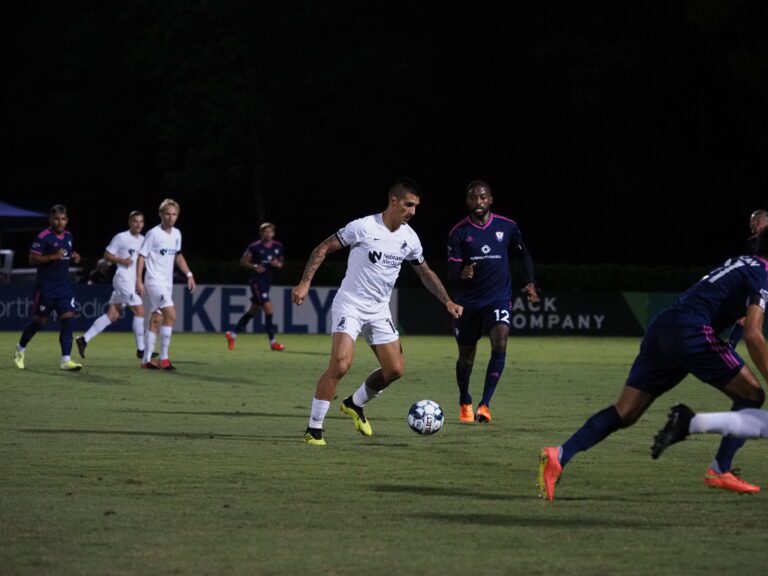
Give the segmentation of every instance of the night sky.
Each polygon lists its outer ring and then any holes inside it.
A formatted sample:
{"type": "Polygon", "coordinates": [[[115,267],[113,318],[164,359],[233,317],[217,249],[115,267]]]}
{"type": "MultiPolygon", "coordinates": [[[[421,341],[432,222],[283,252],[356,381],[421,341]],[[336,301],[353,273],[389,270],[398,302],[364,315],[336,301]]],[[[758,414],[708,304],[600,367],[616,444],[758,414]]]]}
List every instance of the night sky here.
{"type": "MultiPolygon", "coordinates": [[[[15,6],[4,19],[3,146],[3,200],[41,211],[58,202],[69,205],[78,251],[96,257],[133,209],[143,209],[153,225],[157,206],[166,195],[179,199],[186,254],[202,257],[237,259],[263,218],[274,221],[291,258],[305,259],[312,247],[351,219],[384,209],[388,183],[402,175],[415,179],[425,192],[413,226],[420,233],[429,260],[443,260],[446,232],[465,215],[464,188],[470,179],[487,179],[495,193],[495,210],[518,221],[535,260],[548,263],[627,263],[684,266],[715,263],[744,249],[750,211],[768,206],[768,8],[764,2],[723,1],[651,2],[525,2],[493,3],[337,2],[134,1],[117,2],[75,1],[15,6]]],[[[29,242],[14,235],[3,242],[29,242]]]]}

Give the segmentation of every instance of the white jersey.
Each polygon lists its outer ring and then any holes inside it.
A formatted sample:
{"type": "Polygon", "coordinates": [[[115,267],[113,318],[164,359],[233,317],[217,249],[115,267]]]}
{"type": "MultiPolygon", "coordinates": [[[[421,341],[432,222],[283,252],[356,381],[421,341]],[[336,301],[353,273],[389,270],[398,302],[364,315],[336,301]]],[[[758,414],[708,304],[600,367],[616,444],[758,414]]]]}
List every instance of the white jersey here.
{"type": "Polygon", "coordinates": [[[157,225],[148,232],[139,251],[140,255],[144,256],[146,273],[144,280],[147,285],[164,286],[173,286],[173,275],[176,255],[181,252],[182,239],[180,231],[174,227],[168,232],[162,229],[161,225],[157,225]]]}
{"type": "Polygon", "coordinates": [[[403,260],[407,260],[417,265],[424,262],[422,245],[415,231],[408,224],[403,224],[392,233],[384,224],[381,213],[352,221],[338,231],[336,235],[342,245],[350,247],[346,274],[333,302],[333,309],[355,311],[370,317],[383,313],[389,314],[388,306],[392,291],[400,271],[403,260]]]}
{"type": "Polygon", "coordinates": [[[113,281],[113,285],[116,289],[121,288],[126,289],[132,292],[135,288],[136,276],[136,262],[138,254],[144,240],[144,235],[140,234],[135,236],[128,230],[123,232],[116,234],[106,248],[106,251],[118,258],[123,259],[128,258],[132,261],[130,265],[117,264],[117,269],[113,281]]]}

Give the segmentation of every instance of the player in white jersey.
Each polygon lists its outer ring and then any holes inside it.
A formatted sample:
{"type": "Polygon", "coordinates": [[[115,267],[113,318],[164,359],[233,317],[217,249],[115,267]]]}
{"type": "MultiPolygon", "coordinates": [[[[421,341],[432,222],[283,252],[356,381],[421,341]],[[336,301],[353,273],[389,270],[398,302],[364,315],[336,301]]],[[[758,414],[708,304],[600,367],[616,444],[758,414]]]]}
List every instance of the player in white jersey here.
{"type": "Polygon", "coordinates": [[[129,215],[129,229],[115,235],[105,250],[104,259],[111,264],[115,264],[117,268],[113,281],[113,290],[106,313],[97,318],[83,336],[76,338],[76,342],[80,356],[85,358],[85,351],[88,343],[110,325],[118,320],[125,306],[129,307],[133,314],[132,328],[135,338],[138,358],[143,358],[144,347],[144,307],[141,299],[135,291],[136,262],[144,237],[141,233],[144,227],[144,217],[141,211],[132,211],[129,215]]]}
{"type": "Polygon", "coordinates": [[[162,222],[148,232],[139,251],[136,273],[136,291],[142,298],[146,293],[153,315],[162,315],[161,327],[156,331],[153,325],[145,333],[145,347],[141,367],[146,368],[170,370],[175,369],[168,357],[173,325],[176,318],[176,311],[172,298],[174,266],[178,266],[187,278],[188,287],[191,292],[195,290],[195,280],[181,251],[182,239],[180,231],[174,226],[178,218],[180,210],[179,204],[174,199],[166,199],[160,204],[159,213],[162,222]],[[160,357],[157,365],[151,362],[158,333],[161,341],[160,357]],[[146,268],[146,277],[143,273],[146,268]]]}
{"type": "Polygon", "coordinates": [[[408,179],[400,179],[388,190],[388,205],[384,212],[352,221],[314,249],[306,265],[301,281],[292,291],[293,302],[300,306],[307,297],[312,278],[327,255],[344,247],[350,248],[346,275],[332,305],[332,347],[329,365],[317,383],[308,426],[304,439],[311,445],[325,445],[322,426],[338,383],[351,368],[357,336],[362,334],[374,351],[380,366],[370,374],[354,393],[341,402],[340,410],[352,418],[356,429],[365,436],[372,436],[372,429],[362,409],[367,402],[377,396],[390,384],[402,376],[404,361],[398,333],[392,321],[389,306],[390,296],[403,261],[408,259],[426,287],[442,303],[454,318],[461,317],[462,307],[451,301],[442,283],[424,260],[421,243],[416,233],[408,224],[420,202],[418,186],[408,179]]]}

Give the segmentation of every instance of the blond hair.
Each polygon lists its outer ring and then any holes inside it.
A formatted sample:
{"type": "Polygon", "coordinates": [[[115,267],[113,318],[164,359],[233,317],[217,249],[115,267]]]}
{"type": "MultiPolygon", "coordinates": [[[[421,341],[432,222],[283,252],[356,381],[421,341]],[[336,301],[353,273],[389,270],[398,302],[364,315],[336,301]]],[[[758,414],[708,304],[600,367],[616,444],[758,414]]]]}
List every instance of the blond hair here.
{"type": "Polygon", "coordinates": [[[165,207],[169,206],[175,206],[178,212],[179,211],[180,213],[180,206],[178,202],[171,198],[165,198],[161,203],[159,208],[159,212],[162,213],[165,207]]]}

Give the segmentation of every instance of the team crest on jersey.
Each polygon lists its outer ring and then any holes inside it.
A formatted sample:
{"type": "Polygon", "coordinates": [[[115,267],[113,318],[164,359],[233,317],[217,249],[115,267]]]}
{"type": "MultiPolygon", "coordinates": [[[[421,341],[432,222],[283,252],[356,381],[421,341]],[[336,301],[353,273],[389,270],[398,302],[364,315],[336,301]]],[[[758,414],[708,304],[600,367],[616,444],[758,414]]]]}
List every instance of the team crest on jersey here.
{"type": "Polygon", "coordinates": [[[497,241],[501,242],[502,241],[504,236],[504,232],[502,231],[498,231],[495,233],[497,240],[497,241]]]}
{"type": "Polygon", "coordinates": [[[380,260],[382,256],[382,252],[372,251],[370,251],[368,256],[370,261],[374,264],[375,264],[380,260]]]}
{"type": "Polygon", "coordinates": [[[491,250],[491,248],[487,245],[483,245],[481,249],[481,252],[484,254],[488,254],[491,250]]]}
{"type": "Polygon", "coordinates": [[[408,251],[408,246],[407,241],[404,241],[400,247],[400,251],[404,253],[407,253],[408,251]]]}
{"type": "Polygon", "coordinates": [[[133,256],[134,252],[135,254],[135,249],[128,249],[128,252],[129,256],[133,256]]]}

